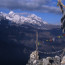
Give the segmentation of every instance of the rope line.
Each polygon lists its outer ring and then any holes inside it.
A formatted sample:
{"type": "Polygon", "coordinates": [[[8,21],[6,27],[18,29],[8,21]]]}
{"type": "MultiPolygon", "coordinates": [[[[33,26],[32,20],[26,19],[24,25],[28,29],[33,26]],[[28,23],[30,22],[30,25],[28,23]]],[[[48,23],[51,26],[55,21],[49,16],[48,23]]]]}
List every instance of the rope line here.
{"type": "Polygon", "coordinates": [[[46,54],[54,54],[59,53],[63,51],[63,49],[55,52],[45,52],[39,51],[39,53],[46,54]]]}

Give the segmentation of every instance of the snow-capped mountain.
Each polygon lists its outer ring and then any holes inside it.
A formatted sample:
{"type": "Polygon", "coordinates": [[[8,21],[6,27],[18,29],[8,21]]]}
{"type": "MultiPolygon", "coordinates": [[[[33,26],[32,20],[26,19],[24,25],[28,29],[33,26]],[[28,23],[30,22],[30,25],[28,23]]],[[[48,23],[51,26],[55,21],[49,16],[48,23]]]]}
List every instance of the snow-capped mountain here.
{"type": "MultiPolygon", "coordinates": [[[[46,40],[49,40],[54,37],[54,38],[57,37],[57,36],[62,34],[60,28],[57,27],[59,26],[53,25],[48,24],[45,22],[39,17],[34,14],[28,15],[27,17],[21,16],[11,11],[9,14],[3,13],[1,11],[0,16],[0,49],[1,47],[0,52],[0,61],[8,65],[11,63],[15,65],[26,65],[26,64],[28,61],[30,53],[35,50],[36,46],[35,47],[36,37],[36,32],[37,30],[39,35],[37,36],[39,37],[38,40],[40,42],[39,49],[41,51],[48,52],[46,51],[50,52],[49,51],[51,52],[54,51],[55,53],[55,50],[59,50],[61,47],[61,49],[65,47],[65,40],[61,38],[62,39],[56,39],[55,42],[46,42],[46,40]],[[10,23],[11,21],[13,25],[8,24],[10,23]],[[17,24],[21,24],[23,25],[15,25],[17,24]],[[27,23],[30,23],[30,25],[28,24],[27,26],[27,23]],[[54,46],[54,48],[51,47],[54,46]],[[9,64],[6,63],[10,62],[9,63],[9,64]],[[14,24],[15,22],[16,24],[14,24]],[[32,24],[34,25],[31,25],[32,24]]],[[[39,58],[43,57],[47,56],[49,56],[44,54],[39,58]]],[[[3,63],[2,65],[4,65],[3,63]]]]}
{"type": "Polygon", "coordinates": [[[29,23],[35,25],[42,26],[42,24],[47,24],[47,22],[44,22],[41,18],[34,14],[28,15],[27,17],[21,16],[17,14],[12,11],[10,11],[9,14],[3,13],[1,11],[0,16],[5,18],[11,21],[12,22],[13,22],[17,24],[22,24],[29,23]]]}

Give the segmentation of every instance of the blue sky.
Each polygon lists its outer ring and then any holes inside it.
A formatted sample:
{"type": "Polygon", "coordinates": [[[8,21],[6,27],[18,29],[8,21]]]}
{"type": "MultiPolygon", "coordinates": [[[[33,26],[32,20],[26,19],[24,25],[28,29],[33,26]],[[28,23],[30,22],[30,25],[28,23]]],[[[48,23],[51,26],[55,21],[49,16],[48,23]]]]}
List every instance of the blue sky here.
{"type": "MultiPolygon", "coordinates": [[[[61,12],[59,7],[57,7],[57,0],[0,0],[0,12],[9,13],[11,10],[15,12],[16,13],[28,13],[35,14],[40,17],[45,21],[51,24],[60,24],[60,20],[62,16],[61,12]]],[[[64,1],[62,1],[64,5],[65,3],[65,1],[63,0],[64,1]]]]}

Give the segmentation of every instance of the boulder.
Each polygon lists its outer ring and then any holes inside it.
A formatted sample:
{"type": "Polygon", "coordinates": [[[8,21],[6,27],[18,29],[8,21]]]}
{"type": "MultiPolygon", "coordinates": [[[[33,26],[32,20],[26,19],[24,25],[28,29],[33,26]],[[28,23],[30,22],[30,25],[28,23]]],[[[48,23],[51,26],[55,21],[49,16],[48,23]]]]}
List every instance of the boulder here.
{"type": "Polygon", "coordinates": [[[65,56],[62,58],[61,65],[65,65],[65,56]]]}

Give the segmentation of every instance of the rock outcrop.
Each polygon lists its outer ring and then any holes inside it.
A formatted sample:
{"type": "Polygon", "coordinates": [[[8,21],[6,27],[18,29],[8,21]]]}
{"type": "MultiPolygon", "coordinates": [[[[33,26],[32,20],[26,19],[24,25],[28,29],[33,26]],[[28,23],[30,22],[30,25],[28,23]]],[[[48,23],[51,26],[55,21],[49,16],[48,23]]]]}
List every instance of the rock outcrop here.
{"type": "Polygon", "coordinates": [[[65,56],[62,58],[61,65],[65,65],[65,56]]]}
{"type": "Polygon", "coordinates": [[[29,63],[25,65],[61,65],[61,60],[60,62],[61,58],[59,56],[51,57],[50,57],[39,59],[39,54],[38,57],[37,55],[38,59],[36,59],[36,51],[35,51],[30,54],[30,58],[28,62],[29,63]]]}

